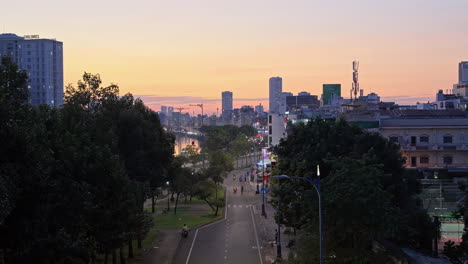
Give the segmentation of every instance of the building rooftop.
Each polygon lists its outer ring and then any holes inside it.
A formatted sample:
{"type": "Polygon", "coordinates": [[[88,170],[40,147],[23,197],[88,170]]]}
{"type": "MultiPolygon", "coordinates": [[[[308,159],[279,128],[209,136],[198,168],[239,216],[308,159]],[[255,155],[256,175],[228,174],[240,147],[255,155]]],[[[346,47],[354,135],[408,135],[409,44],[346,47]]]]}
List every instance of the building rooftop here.
{"type": "Polygon", "coordinates": [[[0,40],[20,40],[24,39],[24,38],[12,33],[3,33],[1,34],[0,35],[0,40]]]}
{"type": "Polygon", "coordinates": [[[51,40],[56,41],[56,39],[54,38],[42,38],[38,35],[29,35],[19,36],[15,34],[11,33],[3,33],[1,34],[0,35],[0,40],[51,40]]]}
{"type": "Polygon", "coordinates": [[[438,110],[432,109],[428,110],[410,109],[405,110],[389,110],[381,111],[380,116],[388,116],[391,118],[419,118],[417,119],[424,118],[468,118],[468,112],[457,109],[438,110]]]}

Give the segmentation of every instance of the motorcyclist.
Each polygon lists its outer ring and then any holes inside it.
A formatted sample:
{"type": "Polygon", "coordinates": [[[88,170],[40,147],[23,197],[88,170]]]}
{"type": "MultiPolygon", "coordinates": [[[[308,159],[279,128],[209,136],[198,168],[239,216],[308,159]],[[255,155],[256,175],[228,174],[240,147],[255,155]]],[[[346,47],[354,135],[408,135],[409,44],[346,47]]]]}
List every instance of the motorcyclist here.
{"type": "Polygon", "coordinates": [[[189,229],[187,225],[185,223],[182,228],[182,234],[183,236],[187,236],[188,234],[189,229]]]}

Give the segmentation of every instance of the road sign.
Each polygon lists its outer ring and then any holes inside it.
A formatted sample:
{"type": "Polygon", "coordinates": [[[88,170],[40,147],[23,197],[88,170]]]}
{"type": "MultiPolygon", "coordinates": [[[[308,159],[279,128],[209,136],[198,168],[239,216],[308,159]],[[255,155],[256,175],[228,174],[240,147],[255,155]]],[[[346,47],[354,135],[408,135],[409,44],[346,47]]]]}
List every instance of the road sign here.
{"type": "Polygon", "coordinates": [[[262,194],[265,194],[269,191],[265,188],[261,188],[260,191],[262,194]]]}

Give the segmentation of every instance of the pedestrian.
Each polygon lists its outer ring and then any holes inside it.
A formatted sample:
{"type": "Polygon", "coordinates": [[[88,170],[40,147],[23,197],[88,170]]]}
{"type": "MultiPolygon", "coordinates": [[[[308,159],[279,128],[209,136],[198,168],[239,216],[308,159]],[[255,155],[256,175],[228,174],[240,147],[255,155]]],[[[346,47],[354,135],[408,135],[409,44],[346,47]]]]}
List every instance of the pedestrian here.
{"type": "Polygon", "coordinates": [[[244,189],[243,184],[241,187],[241,193],[243,193],[244,189]]]}

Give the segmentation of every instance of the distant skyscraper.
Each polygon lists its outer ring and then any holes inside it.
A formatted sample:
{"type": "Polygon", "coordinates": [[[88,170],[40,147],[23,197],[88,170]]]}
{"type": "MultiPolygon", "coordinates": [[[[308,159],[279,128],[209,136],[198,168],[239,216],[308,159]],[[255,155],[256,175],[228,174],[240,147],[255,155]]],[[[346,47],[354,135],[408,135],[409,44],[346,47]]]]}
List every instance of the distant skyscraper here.
{"type": "Polygon", "coordinates": [[[281,94],[279,107],[279,111],[277,113],[281,114],[285,114],[285,113],[287,110],[287,97],[292,96],[293,96],[293,94],[289,92],[282,92],[281,94]]]}
{"type": "Polygon", "coordinates": [[[168,107],[167,117],[168,115],[168,117],[172,117],[173,116],[174,108],[175,107],[168,107]]]}
{"type": "Polygon", "coordinates": [[[468,61],[464,61],[459,63],[459,79],[458,83],[460,84],[464,83],[468,83],[468,61]]]}
{"type": "Polygon", "coordinates": [[[226,111],[232,111],[233,109],[233,93],[229,91],[225,91],[223,92],[222,93],[222,113],[224,113],[226,111]]]}
{"type": "Polygon", "coordinates": [[[282,96],[282,78],[280,77],[271,77],[269,80],[269,112],[272,113],[279,113],[280,109],[281,102],[282,96]]]}
{"type": "Polygon", "coordinates": [[[161,113],[167,114],[167,106],[161,106],[161,113]]]}
{"type": "Polygon", "coordinates": [[[259,104],[260,105],[255,106],[255,112],[258,113],[263,113],[264,111],[264,109],[263,105],[259,104]]]}
{"type": "Polygon", "coordinates": [[[56,107],[63,105],[63,43],[54,39],[47,39],[41,38],[37,35],[32,35],[21,37],[9,33],[7,34],[0,34],[0,56],[6,55],[11,57],[13,61],[17,64],[19,68],[28,72],[28,85],[30,96],[30,103],[34,105],[47,104],[56,107]]]}
{"type": "Polygon", "coordinates": [[[322,101],[324,105],[329,105],[332,101],[333,96],[337,97],[341,96],[341,84],[323,84],[323,88],[322,101]]]}

